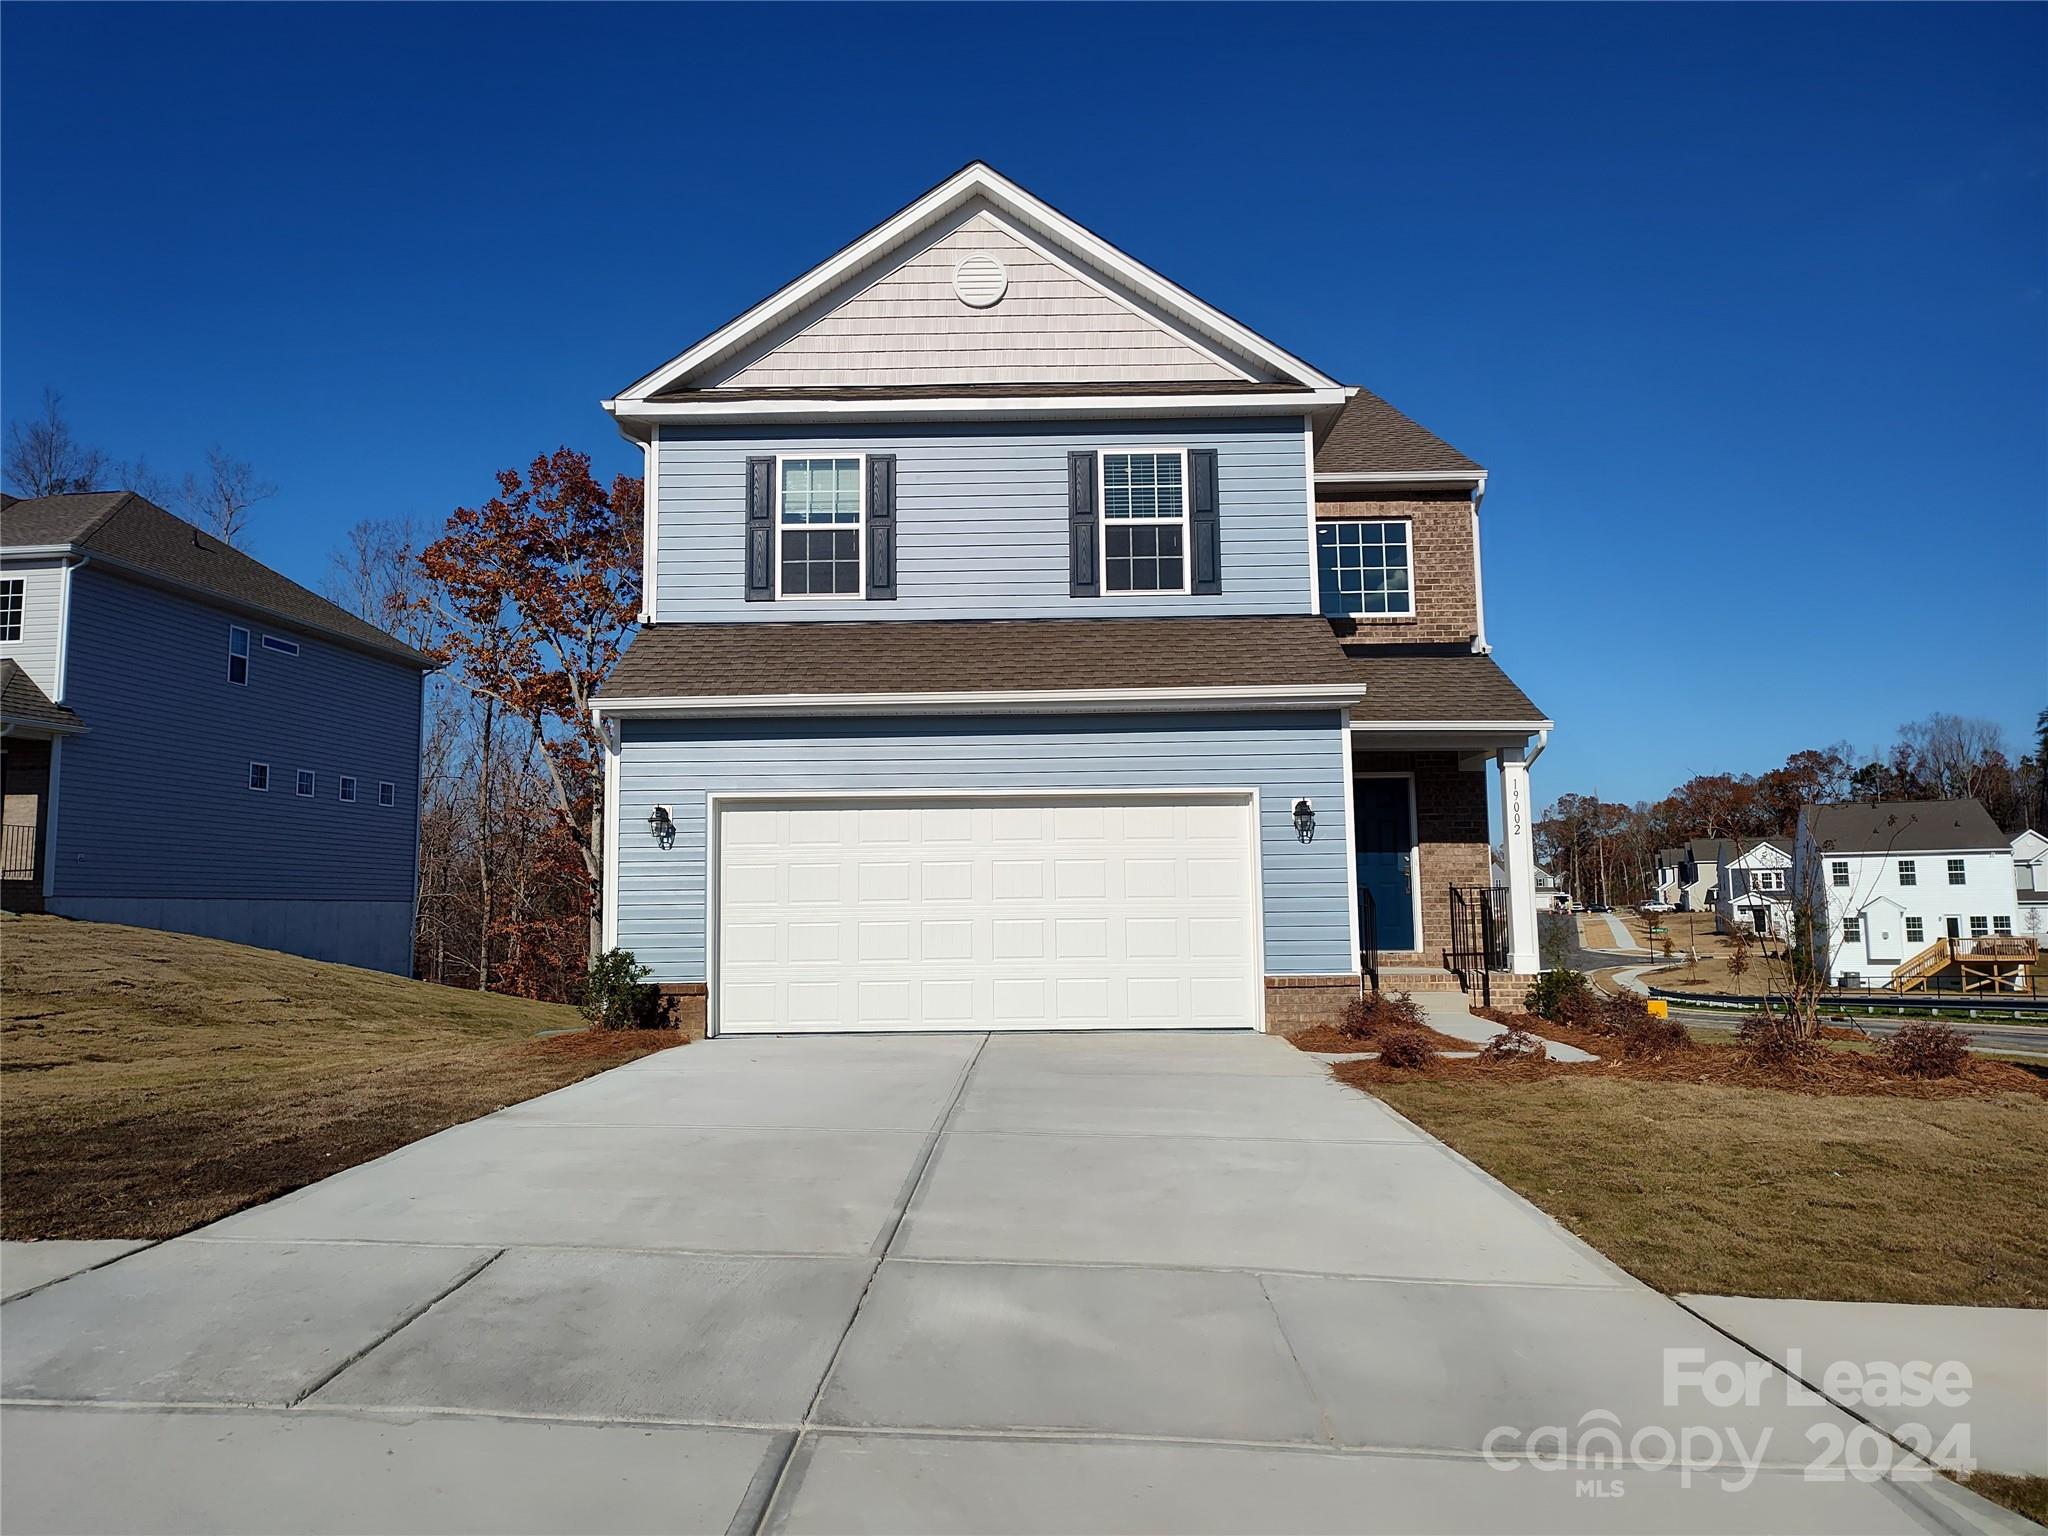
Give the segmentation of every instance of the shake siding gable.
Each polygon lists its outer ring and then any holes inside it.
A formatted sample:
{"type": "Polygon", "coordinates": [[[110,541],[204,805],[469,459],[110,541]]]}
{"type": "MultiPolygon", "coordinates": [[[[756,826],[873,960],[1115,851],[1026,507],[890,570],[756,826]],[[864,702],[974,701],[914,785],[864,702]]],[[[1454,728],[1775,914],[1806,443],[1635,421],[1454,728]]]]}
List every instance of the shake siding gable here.
{"type": "Polygon", "coordinates": [[[1309,565],[1304,531],[1310,498],[1299,418],[1269,420],[804,428],[662,429],[657,487],[659,609],[664,619],[690,622],[862,620],[877,616],[863,602],[746,602],[744,562],[747,459],[775,453],[883,452],[896,454],[896,597],[892,618],[1029,618],[1302,613],[1309,565]],[[1076,598],[1070,594],[1068,452],[1153,445],[1216,449],[1221,533],[1221,594],[1076,598]]]}
{"type": "Polygon", "coordinates": [[[88,566],[74,572],[68,667],[69,698],[91,729],[64,744],[53,897],[89,898],[413,902],[421,675],[407,665],[366,656],[313,634],[255,621],[88,566]],[[295,640],[300,654],[289,657],[252,643],[247,686],[225,680],[230,624],[295,640]],[[364,783],[394,782],[397,804],[380,808],[372,795],[341,805],[328,787],[344,772],[364,783]],[[271,764],[271,793],[253,794],[245,787],[252,760],[271,764]],[[297,769],[315,768],[324,793],[308,800],[293,793],[297,769]]]}
{"type": "Polygon", "coordinates": [[[1266,968],[1268,975],[1333,975],[1355,970],[1349,930],[1350,870],[1338,715],[1316,711],[1168,715],[781,719],[734,721],[625,720],[618,772],[617,943],[651,966],[657,983],[703,982],[705,975],[707,796],[715,792],[830,791],[852,794],[927,789],[1003,792],[1085,789],[1258,788],[1266,968]],[[669,806],[678,828],[673,846],[662,850],[645,830],[655,804],[669,806]],[[1300,843],[1291,824],[1292,803],[1306,795],[1318,811],[1314,842],[1300,843]]]}

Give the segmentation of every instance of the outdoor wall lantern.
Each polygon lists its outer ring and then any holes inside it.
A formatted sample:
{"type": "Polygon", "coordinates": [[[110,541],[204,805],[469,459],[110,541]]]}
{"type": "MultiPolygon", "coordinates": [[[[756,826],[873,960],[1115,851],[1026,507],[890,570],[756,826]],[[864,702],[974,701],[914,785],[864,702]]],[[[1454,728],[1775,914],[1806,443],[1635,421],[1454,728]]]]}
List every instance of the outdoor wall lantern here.
{"type": "Polygon", "coordinates": [[[657,844],[664,850],[672,847],[676,834],[676,827],[668,807],[657,803],[650,812],[647,821],[650,832],[657,844]]]}
{"type": "Polygon", "coordinates": [[[1292,811],[1292,822],[1299,841],[1305,844],[1312,842],[1315,832],[1316,818],[1312,802],[1305,797],[1295,801],[1292,811]]]}

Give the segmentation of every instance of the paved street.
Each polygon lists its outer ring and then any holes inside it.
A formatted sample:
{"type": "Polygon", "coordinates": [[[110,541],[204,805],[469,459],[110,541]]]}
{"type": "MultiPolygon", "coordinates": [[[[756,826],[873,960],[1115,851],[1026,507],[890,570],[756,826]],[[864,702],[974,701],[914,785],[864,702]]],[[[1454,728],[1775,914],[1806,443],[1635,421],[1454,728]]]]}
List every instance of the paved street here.
{"type": "Polygon", "coordinates": [[[1712,1327],[1630,1279],[1472,1165],[1278,1040],[1244,1035],[933,1036],[712,1041],[660,1054],[439,1135],[209,1228],[31,1289],[0,1308],[6,1406],[0,1519],[8,1531],[1443,1531],[1897,1532],[1997,1528],[1989,1507],[1946,1484],[1808,1481],[1811,1435],[1855,1431],[1834,1409],[1788,1406],[1782,1379],[1712,1327]],[[1761,1373],[1758,1404],[1717,1407],[1690,1389],[1667,1402],[1665,1350],[1761,1373]],[[1579,1450],[1634,1444],[1633,1458],[1603,1469],[1545,1468],[1528,1438],[1546,1425],[1579,1450]],[[1695,1463],[1671,1466],[1658,1434],[1688,1432],[1695,1463]]]}

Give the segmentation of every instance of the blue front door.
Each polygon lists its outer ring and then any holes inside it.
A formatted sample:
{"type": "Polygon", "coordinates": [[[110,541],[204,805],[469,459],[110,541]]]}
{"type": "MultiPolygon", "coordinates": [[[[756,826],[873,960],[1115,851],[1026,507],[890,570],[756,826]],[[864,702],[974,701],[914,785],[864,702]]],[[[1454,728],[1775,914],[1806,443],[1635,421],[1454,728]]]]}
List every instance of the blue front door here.
{"type": "Polygon", "coordinates": [[[1360,890],[1371,893],[1377,947],[1383,951],[1413,951],[1416,946],[1413,911],[1413,845],[1409,779],[1401,778],[1359,778],[1354,785],[1354,808],[1357,822],[1355,852],[1356,876],[1360,890]]]}

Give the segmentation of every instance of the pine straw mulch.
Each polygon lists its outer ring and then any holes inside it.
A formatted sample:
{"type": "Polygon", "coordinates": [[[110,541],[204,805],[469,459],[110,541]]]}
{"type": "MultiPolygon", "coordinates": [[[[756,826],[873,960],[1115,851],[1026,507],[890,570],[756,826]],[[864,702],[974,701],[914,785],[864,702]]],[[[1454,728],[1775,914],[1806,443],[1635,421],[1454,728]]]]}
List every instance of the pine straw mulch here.
{"type": "MultiPolygon", "coordinates": [[[[1377,1051],[1378,1043],[1375,1035],[1352,1036],[1344,1034],[1333,1025],[1319,1025],[1307,1031],[1285,1038],[1299,1050],[1314,1053],[1355,1053],[1377,1051]]],[[[1473,1052],[1480,1048],[1476,1043],[1455,1038],[1426,1027],[1417,1027],[1403,1031],[1420,1036],[1439,1051],[1473,1052]]]]}
{"type": "MultiPolygon", "coordinates": [[[[1511,1014],[1495,1009],[1474,1009],[1475,1013],[1507,1028],[1518,1026],[1537,1038],[1577,1046],[1598,1056],[1597,1062],[1571,1064],[1527,1058],[1438,1060],[1418,1069],[1392,1069],[1373,1059],[1341,1063],[1332,1068],[1339,1079],[1355,1086],[1466,1078],[1491,1082],[1536,1082],[1561,1078],[1626,1080],[1767,1089],[1817,1096],[1877,1096],[1931,1100],[2019,1093],[2048,1101],[2048,1081],[2012,1063],[1970,1057],[1961,1073],[1949,1078],[1913,1078],[1896,1073],[1879,1056],[1820,1048],[1786,1062],[1762,1062],[1739,1044],[1697,1044],[1652,1056],[1625,1057],[1619,1035],[1558,1024],[1532,1014],[1511,1014]]],[[[1852,1031],[1830,1031],[1827,1038],[1868,1039],[1852,1031]]]]}

